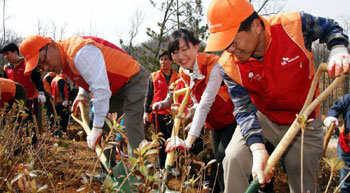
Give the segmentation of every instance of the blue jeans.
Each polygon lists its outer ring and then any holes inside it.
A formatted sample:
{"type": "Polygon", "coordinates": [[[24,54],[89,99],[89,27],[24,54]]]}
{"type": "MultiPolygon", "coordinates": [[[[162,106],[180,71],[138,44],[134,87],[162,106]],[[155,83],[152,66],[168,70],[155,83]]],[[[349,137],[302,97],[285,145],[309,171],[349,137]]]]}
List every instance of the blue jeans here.
{"type": "MultiPolygon", "coordinates": [[[[337,148],[338,158],[342,161],[344,161],[345,166],[350,167],[350,154],[346,152],[344,152],[341,148],[339,143],[338,142],[337,148]]],[[[347,178],[343,185],[341,187],[341,193],[350,193],[350,178],[347,178]]],[[[345,178],[349,171],[348,169],[341,169],[340,172],[340,182],[345,178]]]]}

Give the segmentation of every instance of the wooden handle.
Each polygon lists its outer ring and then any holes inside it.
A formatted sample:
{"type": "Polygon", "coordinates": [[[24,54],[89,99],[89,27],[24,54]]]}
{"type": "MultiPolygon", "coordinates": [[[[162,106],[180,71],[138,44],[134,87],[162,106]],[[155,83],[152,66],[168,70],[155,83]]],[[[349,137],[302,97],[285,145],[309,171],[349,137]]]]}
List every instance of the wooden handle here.
{"type": "MultiPolygon", "coordinates": [[[[175,118],[174,125],[172,131],[171,137],[178,136],[180,126],[181,122],[181,118],[177,116],[182,114],[188,102],[190,93],[190,88],[185,88],[174,92],[174,101],[178,101],[178,97],[182,94],[185,94],[185,96],[181,104],[176,117],[175,118]]],[[[168,152],[167,155],[165,163],[166,169],[171,169],[173,165],[174,153],[174,151],[170,151],[172,152],[168,152]]]]}
{"type": "Polygon", "coordinates": [[[336,124],[333,122],[327,130],[325,136],[323,147],[323,152],[322,157],[325,157],[327,148],[331,137],[332,136],[334,131],[336,128],[336,124]]]}
{"type": "MultiPolygon", "coordinates": [[[[91,130],[89,126],[88,122],[86,119],[85,108],[81,101],[80,103],[79,101],[78,105],[81,112],[81,121],[80,119],[76,117],[74,113],[71,114],[72,118],[82,126],[87,135],[91,132],[91,130]]],[[[98,157],[105,168],[108,172],[109,173],[111,172],[109,166],[107,158],[103,152],[99,144],[96,144],[95,152],[97,153],[98,157]]]]}

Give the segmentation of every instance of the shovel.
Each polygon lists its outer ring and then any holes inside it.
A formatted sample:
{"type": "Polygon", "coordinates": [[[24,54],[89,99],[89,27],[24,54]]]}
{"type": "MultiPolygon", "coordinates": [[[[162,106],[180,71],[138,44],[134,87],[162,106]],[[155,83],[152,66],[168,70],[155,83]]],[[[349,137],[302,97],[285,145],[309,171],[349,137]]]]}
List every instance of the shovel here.
{"type": "MultiPolygon", "coordinates": [[[[190,93],[190,88],[184,88],[176,91],[174,91],[173,98],[174,103],[178,103],[178,97],[181,95],[185,94],[185,96],[181,103],[174,121],[174,125],[172,130],[171,137],[179,136],[178,135],[181,122],[181,117],[180,117],[184,111],[188,102],[189,97],[190,93]]],[[[170,151],[172,152],[168,152],[167,155],[165,163],[165,172],[164,174],[165,178],[164,178],[167,182],[162,184],[160,192],[175,192],[177,191],[172,191],[167,188],[166,185],[168,181],[169,179],[168,175],[173,166],[174,162],[174,158],[175,154],[174,151],[170,151]]]]}
{"type": "MultiPolygon", "coordinates": [[[[136,182],[136,180],[134,176],[133,175],[129,175],[130,172],[122,161],[120,162],[115,166],[111,169],[107,158],[100,146],[99,144],[96,144],[95,152],[96,152],[100,161],[104,167],[107,171],[108,175],[104,183],[104,184],[107,183],[112,182],[113,184],[118,183],[117,187],[119,187],[119,193],[130,193],[135,192],[135,188],[132,184],[136,182]],[[122,186],[120,187],[119,186],[122,184],[122,186]]],[[[71,114],[74,120],[78,122],[83,128],[87,135],[89,134],[91,130],[85,115],[85,109],[84,105],[80,102],[79,103],[79,108],[81,112],[81,116],[82,120],[81,120],[74,115],[74,113],[71,114]]]]}
{"type": "Polygon", "coordinates": [[[49,100],[52,106],[53,111],[54,115],[56,121],[58,122],[59,120],[55,105],[51,97],[48,97],[49,100]]]}
{"type": "Polygon", "coordinates": [[[30,104],[30,109],[31,113],[34,126],[37,139],[38,137],[39,139],[40,133],[37,121],[35,112],[34,111],[34,102],[33,100],[29,100],[27,101],[31,101],[30,104]]]}
{"type": "Polygon", "coordinates": [[[328,127],[325,135],[325,137],[323,147],[323,152],[322,157],[325,157],[326,156],[326,152],[330,139],[333,134],[333,133],[336,128],[336,124],[334,123],[332,123],[329,128],[328,127]]]}
{"type": "MultiPolygon", "coordinates": [[[[302,124],[305,124],[300,120],[304,120],[306,121],[308,117],[321,102],[341,83],[344,79],[346,75],[343,72],[340,77],[336,78],[317,98],[312,101],[315,91],[321,75],[323,71],[327,71],[327,63],[321,63],[313,79],[309,92],[302,109],[290,127],[277,146],[273,152],[268,159],[266,165],[264,169],[264,175],[267,176],[271,169],[275,166],[294,138],[300,130],[302,124]]],[[[250,184],[244,193],[256,193],[259,187],[259,183],[256,177],[250,184]]]]}

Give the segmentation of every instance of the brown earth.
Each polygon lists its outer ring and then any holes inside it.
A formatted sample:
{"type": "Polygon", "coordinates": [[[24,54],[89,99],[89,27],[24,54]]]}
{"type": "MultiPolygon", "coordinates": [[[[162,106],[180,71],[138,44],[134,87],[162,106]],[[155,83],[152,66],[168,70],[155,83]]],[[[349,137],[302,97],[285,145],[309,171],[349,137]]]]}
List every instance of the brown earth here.
{"type": "MultiPolygon", "coordinates": [[[[85,135],[81,136],[77,134],[81,129],[76,123],[68,126],[67,136],[63,139],[59,139],[51,136],[46,139],[46,144],[40,149],[43,162],[44,163],[36,162],[37,168],[41,168],[51,174],[52,178],[48,178],[47,175],[42,176],[37,179],[38,184],[42,185],[47,184],[48,186],[48,192],[52,192],[52,190],[56,190],[56,192],[101,192],[101,184],[95,182],[84,184],[82,181],[82,174],[95,174],[99,173],[100,167],[96,154],[87,147],[85,135]]],[[[284,193],[289,192],[288,185],[288,181],[287,177],[283,171],[281,164],[279,164],[277,168],[278,168],[274,181],[274,189],[276,193],[284,193]]],[[[330,175],[330,170],[322,161],[321,165],[320,174],[318,178],[321,190],[324,191],[330,175]]],[[[175,178],[173,177],[168,184],[169,188],[179,190],[181,185],[181,177],[175,178]]],[[[336,140],[332,140],[330,144],[327,153],[328,157],[332,157],[336,156],[336,152],[335,148],[336,140]]],[[[332,183],[332,189],[333,191],[338,183],[338,176],[336,175],[332,183]]],[[[197,192],[198,188],[193,188],[190,192],[197,192]]],[[[205,193],[209,191],[201,191],[205,193]]]]}

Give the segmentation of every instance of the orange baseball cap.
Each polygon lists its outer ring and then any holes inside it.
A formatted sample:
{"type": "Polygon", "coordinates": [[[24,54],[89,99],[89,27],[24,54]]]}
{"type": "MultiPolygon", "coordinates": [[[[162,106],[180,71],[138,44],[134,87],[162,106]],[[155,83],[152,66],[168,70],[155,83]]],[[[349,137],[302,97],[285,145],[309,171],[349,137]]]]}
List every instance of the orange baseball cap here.
{"type": "Polygon", "coordinates": [[[39,55],[39,50],[47,44],[53,40],[51,38],[38,35],[31,35],[33,36],[26,37],[22,42],[20,45],[19,49],[21,54],[26,62],[25,70],[24,75],[29,75],[31,71],[35,68],[38,63],[39,55]]]}
{"type": "Polygon", "coordinates": [[[253,5],[246,0],[212,0],[208,8],[207,15],[208,25],[210,33],[205,51],[219,51],[223,50],[228,47],[233,40],[237,33],[241,23],[251,15],[254,11],[253,5]]]}

